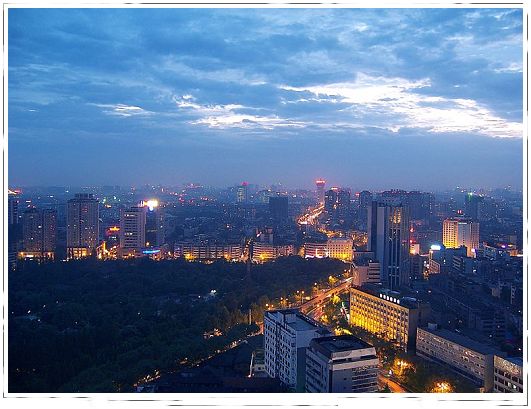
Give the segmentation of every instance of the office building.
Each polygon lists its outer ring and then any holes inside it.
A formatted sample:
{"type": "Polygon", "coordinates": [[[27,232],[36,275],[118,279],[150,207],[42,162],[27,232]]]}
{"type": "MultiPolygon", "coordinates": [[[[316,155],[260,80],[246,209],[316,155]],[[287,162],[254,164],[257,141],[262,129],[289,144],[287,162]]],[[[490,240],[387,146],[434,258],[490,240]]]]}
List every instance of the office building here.
{"type": "Polygon", "coordinates": [[[496,355],[494,358],[494,381],[493,392],[500,393],[523,393],[523,360],[520,358],[504,358],[496,355]]]}
{"type": "Polygon", "coordinates": [[[243,182],[237,189],[237,193],[236,198],[237,203],[244,203],[248,202],[249,198],[249,189],[248,184],[247,182],[243,182]]]}
{"type": "Polygon", "coordinates": [[[20,202],[17,194],[9,189],[8,194],[8,225],[18,224],[19,222],[19,204],[20,202]]]}
{"type": "Polygon", "coordinates": [[[157,200],[149,200],[141,202],[141,206],[145,208],[146,212],[145,241],[146,239],[145,247],[159,247],[163,245],[165,240],[164,223],[164,210],[157,200]]]}
{"type": "Polygon", "coordinates": [[[18,254],[18,258],[24,259],[53,260],[55,256],[57,229],[57,215],[56,211],[51,209],[39,210],[35,208],[30,208],[23,213],[22,225],[23,243],[23,248],[18,254]]]}
{"type": "Polygon", "coordinates": [[[376,260],[380,263],[381,271],[381,281],[384,286],[391,289],[398,289],[409,284],[410,278],[410,241],[409,216],[407,207],[390,205],[373,201],[368,216],[368,250],[374,252],[376,260]]]}
{"type": "Polygon", "coordinates": [[[492,347],[475,341],[469,338],[454,332],[444,329],[437,329],[435,325],[430,324],[429,327],[417,329],[417,338],[416,353],[420,356],[450,367],[454,371],[466,377],[477,384],[482,387],[484,392],[492,392],[493,387],[494,359],[494,355],[504,356],[505,354],[492,347]]]}
{"type": "Polygon", "coordinates": [[[295,251],[294,245],[290,244],[282,245],[276,245],[265,242],[254,242],[252,246],[252,261],[257,263],[263,262],[285,256],[294,255],[295,251]]]}
{"type": "Polygon", "coordinates": [[[19,219],[19,199],[16,192],[8,190],[8,257],[8,263],[11,268],[16,268],[17,253],[22,247],[22,227],[19,219]]]}
{"type": "Polygon", "coordinates": [[[325,205],[324,209],[328,216],[332,224],[346,224],[350,221],[351,211],[351,207],[350,198],[351,194],[349,189],[340,188],[338,187],[333,187],[325,193],[325,205]]]}
{"type": "Polygon", "coordinates": [[[330,258],[336,258],[348,262],[352,261],[353,253],[353,240],[349,238],[329,238],[326,244],[326,256],[330,258]]]}
{"type": "Polygon", "coordinates": [[[323,205],[325,200],[325,187],[326,181],[322,179],[318,179],[315,181],[316,185],[317,199],[319,205],[323,205]]]}
{"type": "Polygon", "coordinates": [[[352,263],[352,286],[360,287],[366,284],[380,284],[381,270],[379,262],[364,258],[360,258],[352,263]]]}
{"type": "Polygon", "coordinates": [[[73,199],[68,200],[67,207],[67,259],[76,259],[89,256],[94,253],[99,241],[99,201],[91,194],[76,194],[73,199]]]}
{"type": "Polygon", "coordinates": [[[360,287],[352,287],[350,291],[350,324],[363,329],[385,340],[393,343],[398,347],[406,351],[414,349],[416,338],[416,331],[418,326],[426,325],[430,315],[430,307],[428,303],[422,302],[414,298],[405,296],[398,292],[389,290],[377,285],[366,284],[360,287]]]}
{"type": "Polygon", "coordinates": [[[377,381],[379,361],[374,347],[363,341],[351,335],[331,336],[312,339],[306,351],[306,374],[305,391],[312,393],[372,393],[378,391],[377,381]]]}
{"type": "Polygon", "coordinates": [[[300,392],[304,391],[306,367],[306,350],[312,339],[330,335],[328,330],[315,321],[304,315],[296,309],[287,309],[285,310],[278,310],[266,311],[264,315],[264,338],[265,368],[269,377],[277,378],[291,389],[300,392]]]}
{"type": "Polygon", "coordinates": [[[480,205],[483,200],[483,197],[472,193],[468,193],[465,198],[465,216],[475,221],[479,220],[480,216],[480,205]]]}
{"type": "Polygon", "coordinates": [[[467,218],[450,218],[443,221],[443,245],[447,248],[458,248],[465,245],[467,249],[467,257],[476,257],[476,252],[479,248],[479,223],[467,218]]]}
{"type": "Polygon", "coordinates": [[[120,219],[120,236],[119,257],[125,258],[132,257],[138,257],[142,255],[142,249],[145,248],[146,242],[146,208],[142,206],[140,207],[133,207],[126,209],[122,209],[120,219]]]}
{"type": "Polygon", "coordinates": [[[327,243],[325,242],[307,242],[303,244],[304,253],[304,257],[307,258],[322,258],[326,257],[327,253],[327,243]]]}
{"type": "Polygon", "coordinates": [[[202,242],[177,242],[174,247],[174,258],[184,257],[187,260],[208,261],[218,259],[223,259],[235,261],[240,259],[242,255],[242,248],[240,244],[200,243],[202,242]]]}
{"type": "Polygon", "coordinates": [[[269,199],[269,212],[272,219],[277,223],[284,223],[289,220],[288,205],[288,196],[270,196],[269,199]]]}

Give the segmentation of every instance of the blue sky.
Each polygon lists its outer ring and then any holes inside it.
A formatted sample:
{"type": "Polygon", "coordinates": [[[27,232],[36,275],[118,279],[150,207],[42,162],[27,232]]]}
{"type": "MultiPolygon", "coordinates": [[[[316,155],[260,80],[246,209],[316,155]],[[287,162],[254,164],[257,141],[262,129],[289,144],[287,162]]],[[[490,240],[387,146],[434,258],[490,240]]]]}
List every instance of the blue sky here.
{"type": "Polygon", "coordinates": [[[9,106],[9,181],[11,185],[178,184],[189,181],[224,187],[244,180],[260,184],[281,182],[288,186],[311,187],[315,178],[323,177],[332,184],[363,188],[421,188],[522,186],[522,70],[522,9],[499,8],[489,9],[14,9],[8,10],[9,106]]]}

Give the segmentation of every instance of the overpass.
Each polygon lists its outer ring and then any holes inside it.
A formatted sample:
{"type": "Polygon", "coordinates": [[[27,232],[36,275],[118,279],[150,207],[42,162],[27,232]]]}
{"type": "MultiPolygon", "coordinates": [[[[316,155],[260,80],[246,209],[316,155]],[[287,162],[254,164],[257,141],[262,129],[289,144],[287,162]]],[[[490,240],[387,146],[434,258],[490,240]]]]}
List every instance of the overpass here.
{"type": "Polygon", "coordinates": [[[340,283],[329,289],[324,291],[311,299],[300,305],[299,309],[302,313],[307,314],[311,312],[320,306],[334,296],[344,293],[349,291],[351,285],[352,277],[348,278],[343,280],[342,279],[340,283]]]}

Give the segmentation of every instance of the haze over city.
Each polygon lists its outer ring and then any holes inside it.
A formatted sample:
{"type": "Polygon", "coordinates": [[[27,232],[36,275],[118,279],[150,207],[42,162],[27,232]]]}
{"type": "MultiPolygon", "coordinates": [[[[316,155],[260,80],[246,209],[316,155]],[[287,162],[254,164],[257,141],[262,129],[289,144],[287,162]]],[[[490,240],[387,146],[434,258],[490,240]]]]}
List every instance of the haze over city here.
{"type": "Polygon", "coordinates": [[[283,10],[259,9],[9,9],[9,65],[9,184],[21,186],[179,184],[190,181],[220,187],[247,181],[265,186],[278,181],[289,187],[312,188],[314,179],[322,176],[334,185],[376,189],[400,188],[435,190],[458,186],[522,188],[522,9],[287,9],[283,10]]]}

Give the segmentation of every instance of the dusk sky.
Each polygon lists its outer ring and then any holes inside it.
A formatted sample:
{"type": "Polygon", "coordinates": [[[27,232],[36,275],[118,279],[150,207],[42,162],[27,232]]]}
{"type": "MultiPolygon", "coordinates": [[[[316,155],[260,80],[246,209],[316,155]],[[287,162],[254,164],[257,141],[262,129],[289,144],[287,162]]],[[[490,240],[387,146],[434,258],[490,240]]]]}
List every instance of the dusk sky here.
{"type": "Polygon", "coordinates": [[[399,188],[432,190],[450,187],[522,187],[523,124],[522,9],[144,9],[8,9],[9,86],[8,91],[9,184],[15,186],[182,184],[187,181],[222,187],[245,181],[265,185],[280,181],[287,186],[311,188],[316,177],[324,177],[330,184],[371,189],[399,188]]]}

